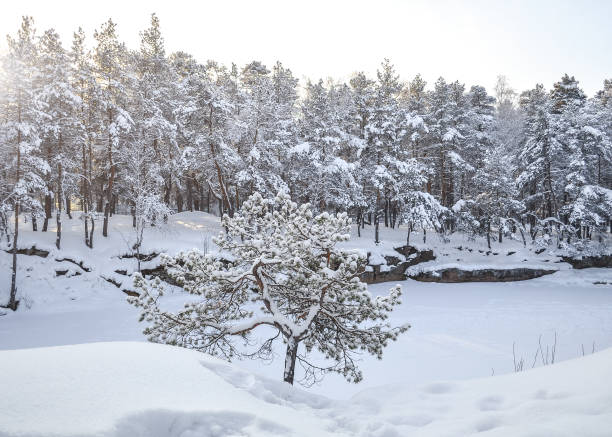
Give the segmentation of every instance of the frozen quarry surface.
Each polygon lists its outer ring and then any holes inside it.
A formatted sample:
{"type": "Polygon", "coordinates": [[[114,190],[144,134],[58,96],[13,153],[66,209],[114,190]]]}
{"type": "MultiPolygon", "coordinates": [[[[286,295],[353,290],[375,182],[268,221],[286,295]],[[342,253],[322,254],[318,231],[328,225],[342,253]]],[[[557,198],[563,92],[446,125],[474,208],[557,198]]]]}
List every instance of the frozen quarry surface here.
{"type": "MultiPolygon", "coordinates": [[[[419,233],[411,235],[411,245],[435,250],[436,260],[420,265],[423,270],[458,265],[468,269],[514,266],[554,269],[558,272],[528,281],[497,283],[424,283],[411,280],[402,281],[402,304],[392,315],[392,324],[409,322],[413,327],[387,348],[382,361],[363,355],[364,382],[351,386],[338,376],[329,374],[321,383],[309,388],[291,388],[281,383],[284,351],[280,344],[273,363],[250,360],[229,364],[196,352],[145,343],[137,310],[126,303],[122,288],[129,288],[136,261],[130,254],[131,228],[130,217],[114,216],[107,240],[100,235],[101,223],[97,223],[93,251],[82,243],[82,222],[65,219],[61,252],[55,249],[53,225],[48,233],[34,232],[22,226],[20,248],[32,247],[49,252],[46,257],[19,255],[18,298],[22,301],[16,313],[0,309],[0,436],[266,436],[270,435],[427,436],[485,435],[524,436],[608,436],[612,427],[612,328],[612,270],[603,268],[573,269],[551,250],[538,252],[511,239],[487,249],[484,239],[472,241],[457,235],[444,245],[435,235],[429,235],[425,245],[419,233]],[[540,341],[544,350],[553,348],[556,334],[556,365],[542,367],[542,358],[533,359],[540,341]],[[514,373],[514,360],[524,359],[525,372],[514,373]]],[[[167,230],[147,229],[142,253],[176,252],[185,249],[216,250],[210,238],[219,232],[219,219],[204,213],[183,213],[172,216],[167,230]]],[[[372,230],[368,228],[348,242],[384,263],[385,256],[398,256],[393,247],[405,245],[405,230],[381,229],[381,245],[373,245],[372,230]]],[[[0,249],[0,284],[10,283],[10,255],[0,249]]],[[[171,305],[182,305],[186,296],[175,288],[167,296],[171,305]]],[[[392,283],[370,285],[372,294],[386,293],[392,283]]],[[[158,266],[158,257],[142,262],[142,268],[152,269],[158,266]]],[[[0,287],[0,302],[6,302],[8,287],[0,287]]]]}

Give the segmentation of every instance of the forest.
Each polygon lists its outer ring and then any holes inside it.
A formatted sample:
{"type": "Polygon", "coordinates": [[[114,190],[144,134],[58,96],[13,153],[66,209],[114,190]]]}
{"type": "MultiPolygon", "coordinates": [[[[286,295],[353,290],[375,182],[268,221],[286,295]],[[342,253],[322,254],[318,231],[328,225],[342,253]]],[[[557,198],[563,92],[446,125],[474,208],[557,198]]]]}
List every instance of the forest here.
{"type": "Polygon", "coordinates": [[[114,214],[131,214],[134,227],[161,223],[176,211],[203,211],[231,217],[254,192],[268,198],[284,191],[298,204],[309,203],[316,212],[346,212],[359,227],[373,226],[375,243],[379,241],[379,228],[406,225],[408,242],[413,229],[445,236],[458,231],[489,242],[512,238],[549,245],[583,248],[600,243],[612,226],[612,79],[604,81],[601,91],[587,97],[574,76],[563,74],[550,90],[540,83],[522,92],[515,91],[504,76],[499,76],[494,90],[440,78],[430,85],[419,75],[404,83],[390,60],[384,58],[374,78],[356,71],[347,83],[329,79],[300,81],[281,61],[270,67],[257,61],[241,66],[198,61],[186,52],[166,53],[159,20],[153,13],[149,29],[142,31],[140,49],[132,50],[122,42],[112,19],[101,25],[90,42],[80,28],[67,49],[53,28],[38,34],[32,17],[25,17],[17,34],[8,37],[8,52],[1,57],[0,78],[0,237],[14,254],[10,307],[15,305],[15,281],[19,226],[31,226],[34,231],[46,232],[50,220],[56,220],[56,247],[62,247],[62,215],[81,217],[83,244],[91,248],[110,232],[109,222],[114,214]]]}

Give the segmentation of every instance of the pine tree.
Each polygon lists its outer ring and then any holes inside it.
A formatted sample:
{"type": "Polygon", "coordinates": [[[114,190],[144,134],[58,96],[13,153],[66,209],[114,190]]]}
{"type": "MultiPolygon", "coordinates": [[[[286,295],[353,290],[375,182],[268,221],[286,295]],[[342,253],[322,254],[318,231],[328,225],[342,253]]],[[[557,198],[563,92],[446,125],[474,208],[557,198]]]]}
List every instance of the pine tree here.
{"type": "MultiPolygon", "coordinates": [[[[498,76],[498,80],[495,87],[496,107],[492,129],[492,135],[495,143],[502,146],[506,151],[506,155],[516,158],[519,154],[520,145],[522,141],[522,133],[523,117],[521,112],[517,105],[517,93],[509,85],[507,79],[503,76],[498,76]]],[[[513,159],[515,165],[517,160],[513,159]]]]}
{"type": "Polygon", "coordinates": [[[560,147],[553,135],[553,123],[550,109],[551,102],[543,86],[538,84],[533,90],[522,93],[520,103],[525,115],[522,149],[519,158],[520,165],[523,169],[519,175],[517,181],[522,192],[526,206],[533,215],[531,221],[532,227],[535,223],[533,220],[536,215],[542,218],[557,216],[559,187],[553,178],[560,155],[560,147]]]}
{"type": "Polygon", "coordinates": [[[159,19],[152,13],[150,27],[141,33],[140,51],[135,55],[133,60],[137,74],[134,99],[130,105],[130,113],[134,120],[134,135],[140,137],[140,141],[148,148],[152,149],[154,153],[153,159],[157,164],[164,181],[164,201],[169,206],[174,185],[176,185],[177,208],[182,211],[181,179],[179,174],[178,161],[180,154],[176,138],[176,124],[174,120],[174,114],[180,104],[175,98],[177,92],[174,88],[177,79],[165,55],[164,41],[161,32],[159,19]]]}
{"type": "Polygon", "coordinates": [[[72,88],[78,99],[78,103],[75,107],[75,119],[74,133],[75,153],[80,159],[78,175],[80,180],[80,193],[82,209],[82,215],[84,226],[84,241],[86,246],[93,249],[93,239],[95,223],[94,216],[93,193],[92,187],[94,175],[94,152],[93,147],[100,123],[98,115],[100,106],[100,89],[96,80],[91,62],[90,55],[85,48],[85,34],[80,27],[73,35],[73,42],[70,54],[71,62],[71,69],[72,88]]]}
{"type": "Polygon", "coordinates": [[[3,212],[12,207],[14,213],[12,250],[12,271],[8,307],[15,311],[18,305],[17,294],[17,257],[19,230],[19,216],[22,211],[40,211],[41,207],[36,197],[37,193],[47,191],[42,177],[49,172],[49,164],[39,156],[41,118],[44,114],[44,104],[39,100],[40,90],[37,83],[39,72],[37,65],[36,37],[32,17],[24,17],[16,38],[8,37],[8,54],[3,58],[4,84],[3,113],[1,155],[7,159],[0,199],[3,212]]]}
{"type": "Polygon", "coordinates": [[[115,181],[118,169],[116,156],[124,138],[121,137],[131,130],[133,122],[127,110],[127,91],[128,73],[126,69],[127,63],[127,51],[124,44],[119,41],[116,32],[116,25],[111,19],[93,34],[97,44],[94,51],[94,57],[96,72],[101,88],[101,105],[102,119],[101,128],[106,145],[100,157],[103,161],[106,180],[102,194],[106,197],[104,207],[103,236],[107,237],[111,205],[114,201],[115,191],[115,181]]]}
{"type": "Polygon", "coordinates": [[[58,34],[51,28],[45,32],[41,39],[39,60],[40,64],[40,100],[44,104],[46,116],[42,130],[43,141],[50,152],[52,175],[56,204],[56,248],[61,249],[62,221],[61,222],[62,206],[65,202],[67,213],[70,217],[70,195],[76,188],[78,181],[75,171],[77,167],[77,152],[75,139],[77,124],[76,112],[81,100],[75,93],[72,87],[71,74],[68,54],[62,46],[58,34]]]}
{"type": "Polygon", "coordinates": [[[394,340],[410,326],[391,327],[386,320],[393,307],[399,304],[400,290],[399,285],[387,296],[372,297],[359,279],[366,262],[365,257],[357,252],[338,248],[337,244],[349,239],[350,221],[346,214],[331,215],[325,212],[314,217],[308,205],[297,206],[286,194],[278,194],[276,198],[264,199],[257,192],[247,200],[233,218],[224,215],[223,225],[226,230],[215,241],[223,252],[232,255],[222,260],[195,250],[164,259],[167,271],[184,289],[203,300],[186,304],[184,309],[176,313],[165,312],[157,304],[163,288],[159,279],[150,281],[137,274],[133,283],[141,295],[129,301],[142,309],[141,319],[150,323],[144,332],[151,341],[180,345],[229,359],[246,354],[235,345],[235,338],[248,339],[255,328],[267,326],[274,330],[254,354],[270,355],[272,343],[280,336],[286,343],[284,381],[294,384],[296,361],[305,369],[305,380],[312,382],[319,372],[337,372],[353,383],[363,379],[355,358],[357,352],[367,352],[380,358],[389,340],[394,340]],[[314,348],[322,353],[328,364],[314,364],[307,356],[314,348]]]}
{"type": "Polygon", "coordinates": [[[403,137],[406,133],[405,124],[406,119],[398,103],[397,98],[402,88],[399,78],[389,60],[385,59],[377,73],[377,81],[375,87],[371,113],[365,130],[366,132],[367,146],[363,154],[365,170],[370,173],[370,177],[366,184],[370,185],[375,196],[375,203],[372,210],[374,216],[375,236],[375,243],[379,242],[379,229],[380,215],[384,214],[385,225],[389,226],[391,217],[391,199],[397,195],[396,185],[399,175],[392,170],[397,167],[396,162],[402,159],[401,145],[403,137]]]}

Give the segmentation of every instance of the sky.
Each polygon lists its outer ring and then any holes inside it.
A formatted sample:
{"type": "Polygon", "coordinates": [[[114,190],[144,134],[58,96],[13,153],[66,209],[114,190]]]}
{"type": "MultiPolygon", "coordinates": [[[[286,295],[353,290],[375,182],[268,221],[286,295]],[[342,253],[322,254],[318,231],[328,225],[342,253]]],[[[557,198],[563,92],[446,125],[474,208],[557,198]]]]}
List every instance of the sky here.
{"type": "MultiPolygon", "coordinates": [[[[517,91],[533,88],[536,83],[543,83],[548,89],[565,73],[575,76],[589,96],[602,88],[603,80],[612,76],[612,0],[456,0],[371,0],[244,1],[240,0],[150,0],[146,1],[116,0],[95,1],[77,0],[4,0],[0,14],[0,34],[16,34],[23,14],[33,16],[39,33],[51,26],[58,31],[66,47],[70,47],[73,31],[81,25],[93,45],[93,31],[110,17],[117,23],[119,35],[130,48],[139,48],[139,33],[149,25],[151,13],[155,12],[160,19],[168,53],[179,50],[190,53],[201,62],[211,59],[228,65],[232,62],[242,65],[257,59],[271,67],[278,59],[304,83],[306,79],[330,78],[345,81],[356,71],[364,71],[373,77],[382,60],[389,57],[403,80],[409,80],[419,72],[430,86],[441,76],[450,81],[458,80],[468,87],[474,84],[484,85],[492,94],[497,75],[503,74],[517,91]]],[[[6,52],[6,41],[2,37],[0,51],[6,52]]]]}

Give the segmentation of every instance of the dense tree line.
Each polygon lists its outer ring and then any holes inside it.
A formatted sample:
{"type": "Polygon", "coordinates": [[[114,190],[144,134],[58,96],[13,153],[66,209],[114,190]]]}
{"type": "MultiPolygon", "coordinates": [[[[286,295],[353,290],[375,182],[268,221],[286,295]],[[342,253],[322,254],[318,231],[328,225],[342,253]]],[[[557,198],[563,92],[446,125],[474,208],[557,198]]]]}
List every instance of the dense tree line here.
{"type": "Polygon", "coordinates": [[[548,91],[541,85],[517,95],[500,76],[493,97],[481,86],[470,87],[440,78],[430,88],[420,76],[404,84],[388,59],[381,64],[375,79],[356,72],[347,84],[321,80],[302,84],[279,61],[271,69],[256,60],[241,68],[209,61],[202,64],[185,52],[166,53],[158,19],[153,14],[150,27],[141,33],[140,50],[129,50],[121,40],[111,19],[95,32],[91,51],[82,30],[76,31],[70,49],[66,49],[53,29],[37,34],[32,19],[26,16],[16,36],[8,38],[8,53],[2,57],[0,88],[0,236],[16,250],[19,214],[28,214],[34,230],[46,231],[55,213],[58,249],[61,245],[61,214],[72,215],[73,204],[82,212],[84,243],[93,248],[97,216],[102,220],[101,235],[108,236],[111,215],[130,212],[136,225],[165,218],[171,211],[204,211],[232,215],[251,194],[259,191],[265,198],[285,190],[299,203],[309,202],[316,211],[347,211],[361,227],[373,224],[377,242],[379,226],[408,225],[408,239],[412,230],[433,230],[443,235],[459,230],[501,241],[504,236],[521,235],[524,240],[546,237],[561,245],[598,237],[609,228],[612,211],[612,80],[606,80],[602,90],[588,99],[574,78],[566,75],[548,91]]]}

